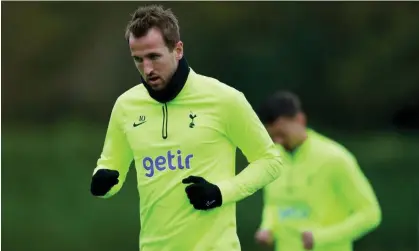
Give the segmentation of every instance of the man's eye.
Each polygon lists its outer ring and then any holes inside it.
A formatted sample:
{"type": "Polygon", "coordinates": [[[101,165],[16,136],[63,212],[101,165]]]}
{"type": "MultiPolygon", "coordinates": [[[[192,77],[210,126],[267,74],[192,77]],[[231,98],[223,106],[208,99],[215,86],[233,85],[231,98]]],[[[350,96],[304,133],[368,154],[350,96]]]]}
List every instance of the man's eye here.
{"type": "Polygon", "coordinates": [[[157,60],[159,57],[160,56],[156,54],[152,54],[151,56],[150,54],[150,59],[153,60],[157,60]]]}
{"type": "Polygon", "coordinates": [[[142,62],[142,59],[139,57],[135,56],[133,57],[134,61],[138,62],[142,62]]]}

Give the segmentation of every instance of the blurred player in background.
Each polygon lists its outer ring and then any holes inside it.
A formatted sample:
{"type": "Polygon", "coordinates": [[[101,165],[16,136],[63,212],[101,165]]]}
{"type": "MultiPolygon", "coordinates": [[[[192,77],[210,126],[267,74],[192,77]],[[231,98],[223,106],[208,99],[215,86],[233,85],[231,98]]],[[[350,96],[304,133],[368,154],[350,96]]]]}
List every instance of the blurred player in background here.
{"type": "Polygon", "coordinates": [[[252,194],[277,178],[282,168],[280,155],[265,128],[243,94],[235,89],[213,78],[201,75],[191,69],[183,53],[183,44],[180,38],[178,20],[171,11],[155,5],[137,8],[128,24],[126,31],[126,38],[132,59],[141,76],[141,83],[122,94],[116,101],[111,114],[103,149],[93,174],[91,185],[91,193],[97,197],[107,198],[117,193],[121,188],[127,175],[130,164],[134,159],[140,198],[140,216],[141,222],[140,251],[199,251],[220,250],[237,251],[241,249],[237,234],[236,223],[236,202],[252,194]],[[250,164],[236,176],[235,171],[236,148],[241,149],[250,164]]]}
{"type": "Polygon", "coordinates": [[[264,205],[261,225],[255,236],[258,243],[269,245],[275,244],[275,251],[298,251],[305,250],[328,251],[351,251],[353,241],[361,237],[378,226],[381,220],[381,212],[378,202],[369,182],[362,172],[354,156],[340,144],[306,127],[306,117],[302,109],[299,98],[293,93],[284,91],[275,93],[264,102],[260,108],[259,117],[265,125],[271,137],[278,147],[283,157],[285,169],[282,176],[264,188],[264,205]]]}

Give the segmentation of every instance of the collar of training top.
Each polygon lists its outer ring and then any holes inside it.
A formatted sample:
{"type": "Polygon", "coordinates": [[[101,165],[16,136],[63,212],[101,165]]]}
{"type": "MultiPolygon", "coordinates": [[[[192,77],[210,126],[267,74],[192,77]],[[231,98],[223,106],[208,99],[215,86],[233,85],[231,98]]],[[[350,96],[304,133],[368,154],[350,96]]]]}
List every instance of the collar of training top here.
{"type": "MultiPolygon", "coordinates": [[[[181,91],[185,84],[189,74],[190,69],[185,57],[181,57],[183,58],[179,60],[178,67],[167,86],[163,90],[157,91],[153,90],[148,84],[143,84],[152,98],[161,103],[165,103],[170,101],[174,99],[181,91]]],[[[147,83],[146,82],[141,75],[141,79],[143,83],[147,83]]]]}

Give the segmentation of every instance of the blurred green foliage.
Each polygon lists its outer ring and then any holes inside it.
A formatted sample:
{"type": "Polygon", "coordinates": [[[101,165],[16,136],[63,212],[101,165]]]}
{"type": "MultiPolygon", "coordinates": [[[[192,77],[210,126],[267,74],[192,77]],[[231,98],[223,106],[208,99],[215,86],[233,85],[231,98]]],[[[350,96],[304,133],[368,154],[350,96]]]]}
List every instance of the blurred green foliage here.
{"type": "MultiPolygon", "coordinates": [[[[163,2],[164,6],[171,7],[179,18],[186,56],[195,71],[215,77],[243,91],[252,103],[257,104],[268,94],[279,88],[292,89],[302,96],[307,109],[317,123],[322,123],[349,129],[390,129],[393,115],[406,104],[417,101],[419,94],[419,34],[416,29],[419,24],[419,4],[415,2],[163,2]]],[[[69,115],[97,119],[105,121],[112,103],[119,94],[139,82],[139,76],[129,55],[128,47],[123,35],[126,24],[136,7],[147,2],[8,2],[2,4],[3,92],[3,116],[8,119],[28,120],[41,122],[52,121],[69,115]]]]}
{"type": "MultiPolygon", "coordinates": [[[[2,250],[8,251],[23,250],[81,250],[137,250],[139,228],[138,199],[135,168],[131,169],[125,185],[119,194],[108,200],[94,198],[89,192],[90,178],[101,149],[106,126],[72,121],[66,121],[53,126],[31,127],[20,127],[16,126],[3,128],[2,153],[2,250]]],[[[399,135],[394,133],[376,134],[344,134],[331,132],[328,134],[338,139],[356,155],[364,171],[374,187],[383,210],[383,223],[378,229],[357,243],[358,251],[415,251],[417,215],[417,194],[415,189],[417,185],[417,135],[399,135]]],[[[238,231],[244,251],[262,250],[254,244],[253,235],[260,221],[262,200],[260,191],[256,194],[238,203],[238,231]]],[[[243,156],[239,153],[237,160],[238,172],[246,165],[243,156]]]]}

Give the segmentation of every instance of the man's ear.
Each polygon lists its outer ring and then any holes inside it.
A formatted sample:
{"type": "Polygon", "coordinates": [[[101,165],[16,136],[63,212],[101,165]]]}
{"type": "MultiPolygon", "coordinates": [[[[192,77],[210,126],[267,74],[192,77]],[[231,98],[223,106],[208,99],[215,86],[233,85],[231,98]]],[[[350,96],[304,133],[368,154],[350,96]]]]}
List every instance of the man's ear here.
{"type": "Polygon", "coordinates": [[[180,60],[183,56],[183,43],[184,42],[180,41],[175,45],[174,51],[175,50],[176,55],[175,55],[177,60],[180,60]]]}
{"type": "Polygon", "coordinates": [[[305,113],[301,112],[300,112],[296,115],[296,119],[298,122],[299,123],[304,126],[308,125],[307,124],[307,121],[305,113]]]}

